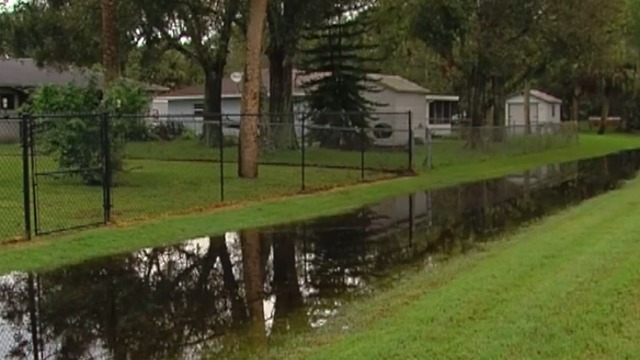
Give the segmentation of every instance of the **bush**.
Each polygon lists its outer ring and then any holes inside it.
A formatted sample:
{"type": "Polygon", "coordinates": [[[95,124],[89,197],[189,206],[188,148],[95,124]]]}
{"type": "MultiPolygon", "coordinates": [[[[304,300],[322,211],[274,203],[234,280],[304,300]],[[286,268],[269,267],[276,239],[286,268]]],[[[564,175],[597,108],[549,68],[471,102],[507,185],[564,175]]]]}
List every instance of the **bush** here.
{"type": "Polygon", "coordinates": [[[179,121],[172,121],[160,121],[151,127],[151,131],[155,138],[162,140],[170,141],[182,136],[185,132],[185,128],[183,122],[179,121]]]}
{"type": "Polygon", "coordinates": [[[109,113],[109,137],[111,152],[111,168],[115,174],[122,169],[123,148],[127,139],[133,136],[143,136],[138,123],[133,118],[119,115],[120,114],[139,114],[146,110],[149,99],[143,89],[120,82],[114,84],[104,96],[94,80],[84,87],[71,84],[62,86],[58,85],[46,85],[36,90],[23,110],[31,113],[38,118],[36,122],[36,140],[44,154],[53,156],[61,169],[73,169],[78,171],[70,174],[81,176],[84,183],[90,185],[99,185],[103,183],[102,169],[103,164],[102,127],[102,113],[109,113]]]}

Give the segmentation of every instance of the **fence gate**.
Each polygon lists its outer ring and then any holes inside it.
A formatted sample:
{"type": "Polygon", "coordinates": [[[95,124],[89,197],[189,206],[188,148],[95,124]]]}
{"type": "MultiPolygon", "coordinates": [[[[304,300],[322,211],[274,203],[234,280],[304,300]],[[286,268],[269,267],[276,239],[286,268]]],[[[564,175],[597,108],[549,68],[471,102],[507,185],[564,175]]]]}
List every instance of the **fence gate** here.
{"type": "Polygon", "coordinates": [[[87,114],[82,115],[48,116],[29,119],[29,142],[33,227],[35,235],[43,235],[57,232],[103,224],[109,221],[111,198],[110,143],[108,139],[109,120],[107,115],[87,114]]]}

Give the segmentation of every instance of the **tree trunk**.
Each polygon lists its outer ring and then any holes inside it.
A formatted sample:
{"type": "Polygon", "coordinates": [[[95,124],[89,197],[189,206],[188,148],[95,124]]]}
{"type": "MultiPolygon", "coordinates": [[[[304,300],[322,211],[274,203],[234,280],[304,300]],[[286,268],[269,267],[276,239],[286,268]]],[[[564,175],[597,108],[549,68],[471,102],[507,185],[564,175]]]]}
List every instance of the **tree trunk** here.
{"type": "Polygon", "coordinates": [[[116,0],[101,0],[102,35],[102,52],[105,88],[108,88],[119,76],[118,46],[117,42],[116,11],[116,0]]]}
{"type": "Polygon", "coordinates": [[[243,178],[258,178],[259,135],[258,132],[260,104],[260,91],[261,73],[260,64],[261,60],[264,26],[266,14],[267,0],[251,0],[249,12],[250,12],[247,29],[246,60],[246,68],[244,76],[242,103],[242,114],[249,114],[242,117],[240,127],[240,141],[241,143],[239,160],[239,176],[243,178]]]}
{"type": "Polygon", "coordinates": [[[581,89],[579,85],[575,85],[572,98],[571,119],[572,121],[579,122],[579,101],[580,97],[581,89]]]}
{"type": "Polygon", "coordinates": [[[525,80],[525,86],[523,95],[524,95],[524,113],[525,133],[527,134],[531,134],[531,125],[530,102],[530,97],[531,89],[529,79],[525,80]]]}
{"type": "Polygon", "coordinates": [[[264,295],[262,278],[263,279],[263,270],[261,262],[261,251],[260,234],[256,231],[251,230],[242,233],[241,238],[242,259],[246,301],[248,305],[250,320],[250,336],[255,348],[261,348],[264,344],[266,340],[263,304],[263,299],[264,295]]]}
{"type": "Polygon", "coordinates": [[[222,110],[221,99],[222,91],[223,69],[224,65],[219,64],[215,66],[203,66],[205,77],[205,83],[203,117],[204,122],[203,127],[203,138],[208,147],[215,147],[220,145],[223,141],[220,135],[220,122],[222,110]]]}
{"type": "Polygon", "coordinates": [[[294,149],[298,147],[295,131],[292,96],[293,84],[293,65],[291,59],[287,56],[285,47],[272,49],[269,54],[270,91],[269,108],[272,115],[271,122],[273,127],[274,143],[275,147],[279,149],[294,149]]]}
{"type": "Polygon", "coordinates": [[[603,91],[603,96],[602,100],[603,102],[598,134],[602,135],[606,133],[607,120],[609,116],[611,98],[609,88],[605,83],[605,87],[603,91]]]}

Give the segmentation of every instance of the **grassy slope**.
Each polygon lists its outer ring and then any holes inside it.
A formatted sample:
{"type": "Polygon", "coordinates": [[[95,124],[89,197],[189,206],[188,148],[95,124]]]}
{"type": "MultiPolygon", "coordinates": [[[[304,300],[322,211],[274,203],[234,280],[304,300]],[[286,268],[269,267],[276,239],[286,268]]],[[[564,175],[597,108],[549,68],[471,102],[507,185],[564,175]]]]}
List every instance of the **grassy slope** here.
{"type": "Polygon", "coordinates": [[[613,135],[602,137],[586,135],[581,141],[581,145],[567,149],[550,150],[545,152],[513,157],[496,158],[489,161],[443,167],[416,177],[399,179],[372,184],[356,186],[310,195],[292,197],[258,203],[249,203],[232,208],[227,208],[203,214],[160,219],[121,228],[101,228],[36,240],[26,243],[4,247],[0,253],[0,273],[16,270],[40,269],[80,262],[89,258],[134,250],[141,248],[178,242],[184,239],[209,234],[218,234],[225,231],[252,227],[267,226],[288,221],[300,220],[342,212],[389,197],[423,189],[449,185],[462,182],[499,176],[551,162],[565,161],[600,155],[628,148],[640,147],[640,138],[613,135]]]}
{"type": "Polygon", "coordinates": [[[525,359],[602,359],[635,358],[640,351],[640,272],[637,260],[640,255],[640,181],[636,180],[623,189],[589,201],[580,206],[546,219],[511,236],[508,241],[490,244],[481,252],[453,260],[430,273],[425,272],[412,276],[391,290],[371,299],[348,306],[343,315],[320,332],[302,336],[261,358],[290,359],[525,359]],[[350,330],[343,330],[348,323],[350,330]]]}

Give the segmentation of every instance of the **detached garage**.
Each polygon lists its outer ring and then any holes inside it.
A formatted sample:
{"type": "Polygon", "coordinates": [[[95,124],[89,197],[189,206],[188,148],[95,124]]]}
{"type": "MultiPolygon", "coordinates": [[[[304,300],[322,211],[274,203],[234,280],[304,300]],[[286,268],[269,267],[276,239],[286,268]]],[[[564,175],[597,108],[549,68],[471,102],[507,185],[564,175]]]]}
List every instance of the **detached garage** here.
{"type": "MultiPolygon", "coordinates": [[[[554,123],[560,123],[561,119],[560,115],[561,111],[562,100],[553,96],[537,90],[530,90],[530,122],[532,125],[554,123]]],[[[520,93],[512,96],[507,99],[505,108],[506,114],[506,122],[507,126],[512,126],[516,127],[526,125],[525,120],[524,108],[525,104],[524,98],[524,94],[520,93]]]]}

